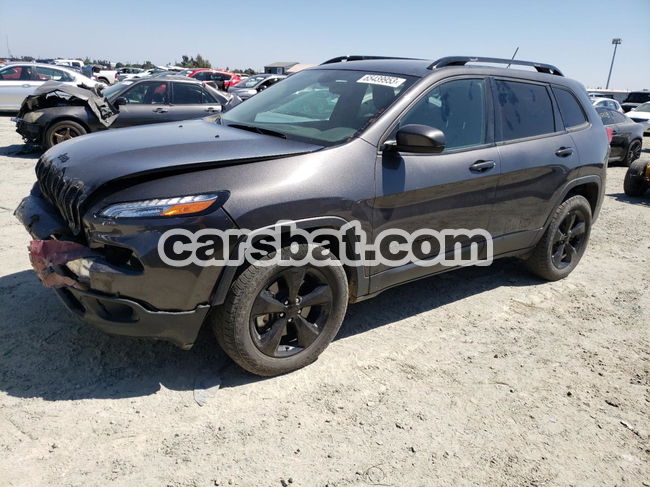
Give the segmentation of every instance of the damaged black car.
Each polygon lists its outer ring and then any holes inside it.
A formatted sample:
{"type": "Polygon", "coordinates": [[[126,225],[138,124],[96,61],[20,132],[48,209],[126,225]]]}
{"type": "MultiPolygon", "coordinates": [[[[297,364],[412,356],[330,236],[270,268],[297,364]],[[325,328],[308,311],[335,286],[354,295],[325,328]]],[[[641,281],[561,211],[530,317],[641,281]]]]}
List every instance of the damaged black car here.
{"type": "Polygon", "coordinates": [[[201,118],[222,113],[242,101],[236,96],[219,91],[189,78],[179,77],[174,79],[148,79],[132,81],[123,81],[101,91],[82,88],[55,82],[45,83],[24,101],[16,119],[16,131],[28,142],[40,145],[47,149],[66,140],[89,133],[114,128],[201,118]]]}

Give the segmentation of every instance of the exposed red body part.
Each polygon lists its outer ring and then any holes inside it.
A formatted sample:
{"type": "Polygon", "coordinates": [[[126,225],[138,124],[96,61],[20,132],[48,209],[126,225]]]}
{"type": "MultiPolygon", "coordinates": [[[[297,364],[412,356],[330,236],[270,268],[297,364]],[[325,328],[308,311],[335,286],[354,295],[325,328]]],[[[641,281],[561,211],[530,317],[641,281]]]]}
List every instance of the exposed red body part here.
{"type": "Polygon", "coordinates": [[[60,265],[81,258],[95,255],[90,249],[80,244],[73,242],[54,240],[31,240],[29,247],[29,255],[32,266],[45,287],[54,288],[59,288],[69,286],[79,289],[86,289],[83,285],[71,277],[61,275],[54,272],[51,266],[60,265]]]}

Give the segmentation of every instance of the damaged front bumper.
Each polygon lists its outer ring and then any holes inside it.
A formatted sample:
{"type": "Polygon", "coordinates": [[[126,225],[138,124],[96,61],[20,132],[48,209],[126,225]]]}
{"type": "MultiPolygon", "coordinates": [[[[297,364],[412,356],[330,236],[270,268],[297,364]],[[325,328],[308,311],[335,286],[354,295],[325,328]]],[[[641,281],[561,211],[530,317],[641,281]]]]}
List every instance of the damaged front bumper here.
{"type": "Polygon", "coordinates": [[[15,118],[16,126],[16,132],[28,141],[38,143],[42,142],[42,128],[39,124],[35,123],[29,123],[20,118],[15,118]]]}
{"type": "Polygon", "coordinates": [[[148,293],[159,293],[155,285],[160,285],[158,278],[145,277],[146,269],[131,269],[111,263],[100,249],[90,247],[81,242],[69,239],[69,229],[53,207],[36,191],[24,199],[14,213],[34,239],[29,247],[31,264],[44,285],[53,288],[69,310],[84,321],[109,334],[158,339],[169,341],[184,349],[191,348],[210,309],[209,298],[202,303],[195,303],[191,309],[171,310],[158,309],[149,302],[131,297],[120,292],[120,288],[133,289],[140,285],[142,295],[146,297],[148,293]]]}

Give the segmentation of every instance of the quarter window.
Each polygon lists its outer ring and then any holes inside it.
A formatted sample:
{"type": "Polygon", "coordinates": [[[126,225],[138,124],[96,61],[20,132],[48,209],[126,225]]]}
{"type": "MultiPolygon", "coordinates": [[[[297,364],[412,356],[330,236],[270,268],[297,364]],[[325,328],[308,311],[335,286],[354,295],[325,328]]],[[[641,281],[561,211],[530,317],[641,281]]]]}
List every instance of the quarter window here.
{"type": "Polygon", "coordinates": [[[445,135],[446,142],[445,151],[482,145],[486,143],[485,81],[480,79],[464,79],[447,82],[435,87],[406,114],[399,123],[400,127],[410,124],[417,124],[426,125],[441,130],[445,135]]]}
{"type": "MultiPolygon", "coordinates": [[[[566,128],[576,127],[587,122],[587,119],[581,107],[573,94],[564,89],[553,87],[552,89],[558,104],[560,112],[566,128]]],[[[615,108],[614,102],[604,101],[599,104],[609,107],[611,106],[615,108]]]]}
{"type": "Polygon", "coordinates": [[[500,130],[500,140],[505,141],[547,134],[555,132],[555,127],[552,102],[545,86],[534,84],[499,80],[495,80],[497,108],[500,130]]]}

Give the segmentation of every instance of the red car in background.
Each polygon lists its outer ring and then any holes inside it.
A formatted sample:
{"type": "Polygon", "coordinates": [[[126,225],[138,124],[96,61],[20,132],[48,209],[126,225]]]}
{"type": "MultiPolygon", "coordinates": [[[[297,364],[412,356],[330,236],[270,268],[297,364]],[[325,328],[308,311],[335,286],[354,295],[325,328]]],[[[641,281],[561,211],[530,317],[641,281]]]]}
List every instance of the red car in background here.
{"type": "Polygon", "coordinates": [[[223,91],[227,91],[230,86],[234,86],[241,81],[241,78],[235,73],[229,71],[206,68],[200,68],[193,71],[186,76],[208,83],[213,82],[215,87],[223,91]]]}

